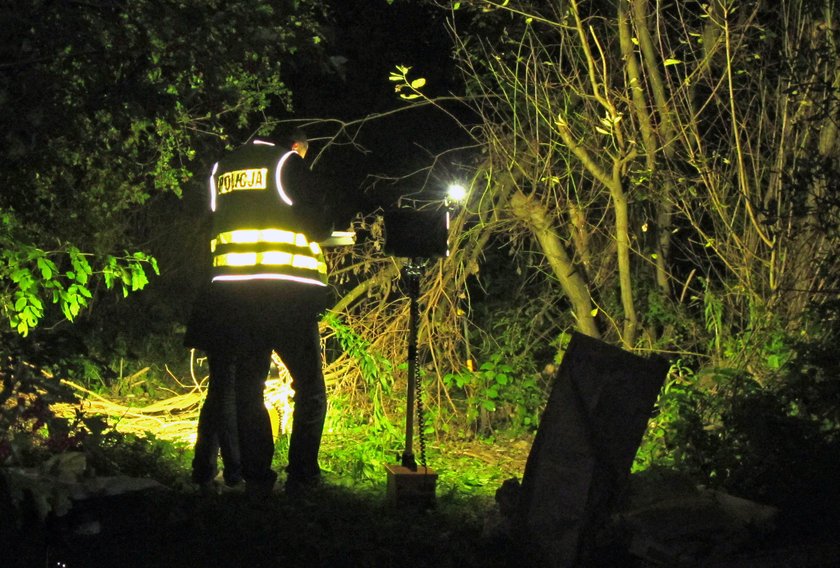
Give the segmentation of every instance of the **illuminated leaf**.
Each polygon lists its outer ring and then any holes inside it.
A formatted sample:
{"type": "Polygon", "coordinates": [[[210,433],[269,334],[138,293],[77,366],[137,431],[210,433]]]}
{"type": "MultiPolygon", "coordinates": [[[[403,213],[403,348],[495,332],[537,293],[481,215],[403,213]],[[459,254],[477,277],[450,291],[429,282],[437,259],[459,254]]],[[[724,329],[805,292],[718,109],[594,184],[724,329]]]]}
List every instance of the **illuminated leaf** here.
{"type": "Polygon", "coordinates": [[[39,315],[43,315],[43,304],[39,297],[32,295],[28,299],[32,307],[33,311],[39,315]]]}
{"type": "Polygon", "coordinates": [[[426,83],[426,79],[424,78],[418,78],[411,82],[411,87],[414,89],[419,89],[425,85],[426,83]]]}
{"type": "Polygon", "coordinates": [[[669,66],[679,64],[683,62],[680,60],[670,58],[665,60],[664,64],[665,66],[669,66]]]}
{"type": "Polygon", "coordinates": [[[43,279],[48,280],[52,278],[53,271],[48,260],[44,258],[38,258],[37,263],[41,273],[43,279]]]}

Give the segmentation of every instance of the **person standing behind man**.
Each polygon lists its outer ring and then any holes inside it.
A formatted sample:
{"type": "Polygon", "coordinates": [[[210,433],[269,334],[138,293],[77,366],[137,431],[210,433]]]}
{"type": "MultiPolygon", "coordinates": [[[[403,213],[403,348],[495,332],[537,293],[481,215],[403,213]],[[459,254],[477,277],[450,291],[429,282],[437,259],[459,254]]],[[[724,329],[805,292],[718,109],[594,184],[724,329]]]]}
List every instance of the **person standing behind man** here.
{"type": "Polygon", "coordinates": [[[319,242],[329,237],[333,228],[328,189],[310,171],[303,160],[309,146],[305,135],[298,130],[281,142],[256,137],[214,165],[210,180],[210,206],[212,213],[211,282],[194,307],[184,344],[207,352],[210,374],[207,398],[200,414],[192,479],[201,485],[214,476],[219,444],[226,469],[239,470],[236,459],[241,459],[241,473],[248,493],[269,494],[278,475],[270,469],[274,448],[269,416],[264,403],[264,389],[274,349],[290,372],[295,397],[285,490],[292,494],[320,484],[319,450],[326,412],[326,392],[323,374],[318,323],[327,301],[327,268],[319,242]]]}

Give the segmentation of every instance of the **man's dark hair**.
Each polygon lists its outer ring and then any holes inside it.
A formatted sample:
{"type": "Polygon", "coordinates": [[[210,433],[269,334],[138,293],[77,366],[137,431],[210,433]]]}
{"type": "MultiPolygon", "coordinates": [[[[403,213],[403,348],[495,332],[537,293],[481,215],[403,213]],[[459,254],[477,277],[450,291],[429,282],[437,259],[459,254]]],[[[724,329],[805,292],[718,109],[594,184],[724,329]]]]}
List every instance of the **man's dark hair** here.
{"type": "Polygon", "coordinates": [[[297,143],[305,147],[308,147],[308,140],[307,136],[303,130],[299,128],[295,128],[295,129],[281,133],[277,139],[279,144],[287,148],[291,148],[294,143],[297,143]]]}

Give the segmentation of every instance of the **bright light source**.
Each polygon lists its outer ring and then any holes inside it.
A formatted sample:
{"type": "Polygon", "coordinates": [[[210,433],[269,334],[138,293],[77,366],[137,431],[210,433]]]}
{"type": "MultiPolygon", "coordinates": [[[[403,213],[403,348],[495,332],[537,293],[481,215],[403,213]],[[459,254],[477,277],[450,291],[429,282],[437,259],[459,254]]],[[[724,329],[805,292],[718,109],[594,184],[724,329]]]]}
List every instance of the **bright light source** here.
{"type": "Polygon", "coordinates": [[[450,201],[455,202],[462,202],[466,197],[467,192],[466,188],[462,185],[457,183],[453,183],[448,186],[447,196],[450,201]]]}

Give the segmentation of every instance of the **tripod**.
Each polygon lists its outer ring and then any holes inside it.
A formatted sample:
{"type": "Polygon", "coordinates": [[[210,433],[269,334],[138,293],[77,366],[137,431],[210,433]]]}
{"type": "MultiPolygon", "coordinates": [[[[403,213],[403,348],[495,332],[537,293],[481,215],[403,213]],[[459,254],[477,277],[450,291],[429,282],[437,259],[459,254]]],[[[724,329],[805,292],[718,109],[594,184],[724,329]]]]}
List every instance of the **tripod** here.
{"type": "Polygon", "coordinates": [[[425,440],[423,432],[424,420],[421,393],[421,384],[418,377],[417,358],[417,347],[420,281],[426,261],[414,258],[410,260],[403,269],[403,277],[406,283],[409,300],[408,375],[407,386],[405,448],[402,455],[401,465],[413,471],[417,471],[417,464],[413,450],[414,426],[415,406],[417,413],[417,419],[419,430],[420,464],[426,468],[425,449],[425,440]]]}

